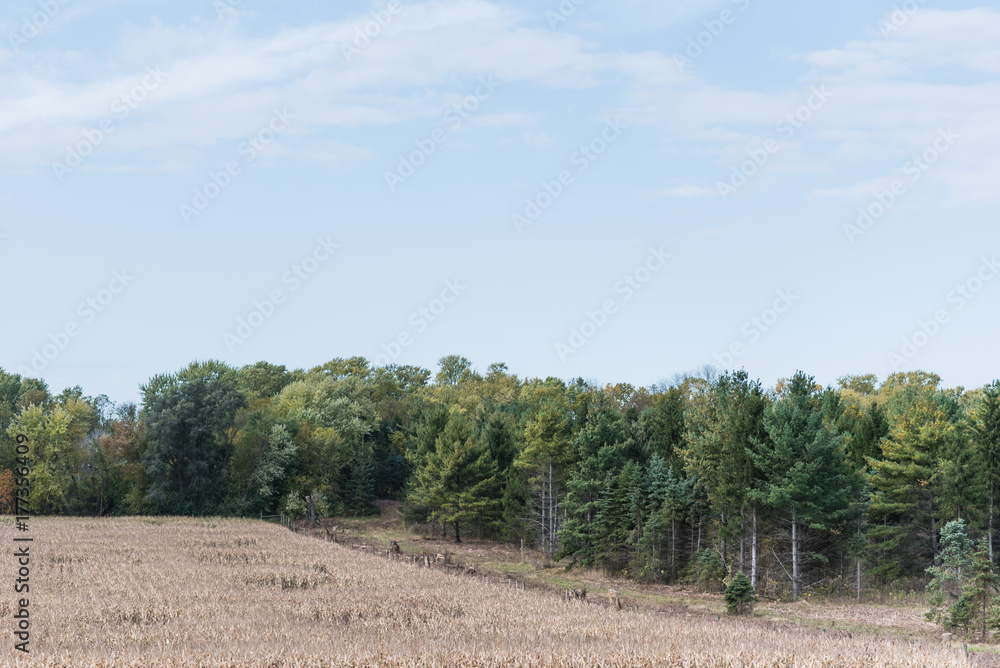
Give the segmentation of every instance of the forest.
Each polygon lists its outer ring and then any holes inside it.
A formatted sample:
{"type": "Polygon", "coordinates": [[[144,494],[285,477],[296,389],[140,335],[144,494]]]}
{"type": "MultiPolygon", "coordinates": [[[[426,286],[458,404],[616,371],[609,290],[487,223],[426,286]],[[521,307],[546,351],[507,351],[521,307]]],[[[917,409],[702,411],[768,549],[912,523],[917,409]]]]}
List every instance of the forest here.
{"type": "Polygon", "coordinates": [[[920,371],[892,374],[880,383],[876,375],[847,375],[825,388],[801,370],[767,388],[744,370],[720,372],[710,367],[648,387],[519,377],[497,362],[482,373],[460,355],[440,359],[437,372],[404,364],[373,367],[364,358],[336,359],[306,371],[260,362],[237,369],[217,361],[195,362],[180,371],[156,375],[140,387],[141,402],[118,405],[76,387],[54,395],[44,381],[0,371],[0,501],[10,509],[16,476],[28,474],[32,512],[51,515],[112,516],[145,514],[303,517],[308,494],[319,516],[374,514],[379,499],[401,500],[406,521],[453,541],[474,538],[524,543],[547,560],[650,582],[715,584],[738,571],[747,574],[757,590],[794,600],[814,593],[851,596],[887,587],[920,589],[953,560],[955,545],[964,546],[959,562],[975,550],[995,564],[996,495],[1000,490],[1000,381],[975,389],[943,387],[939,375],[920,371]],[[18,433],[30,438],[31,470],[21,468],[14,452],[18,433]]]}

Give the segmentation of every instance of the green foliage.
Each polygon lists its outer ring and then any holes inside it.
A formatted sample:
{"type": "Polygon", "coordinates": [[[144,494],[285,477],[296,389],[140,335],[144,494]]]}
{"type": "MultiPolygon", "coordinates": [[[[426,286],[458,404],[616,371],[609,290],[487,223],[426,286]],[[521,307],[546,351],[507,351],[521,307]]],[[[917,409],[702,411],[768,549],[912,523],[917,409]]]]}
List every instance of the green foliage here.
{"type": "Polygon", "coordinates": [[[852,431],[852,436],[848,448],[848,455],[854,467],[859,470],[868,467],[870,461],[877,461],[881,458],[882,452],[881,444],[883,439],[890,434],[890,426],[884,411],[876,401],[871,404],[852,431]]]}
{"type": "Polygon", "coordinates": [[[984,540],[976,547],[967,535],[964,520],[957,520],[948,523],[942,531],[941,540],[942,550],[938,564],[927,571],[934,577],[927,587],[927,599],[930,609],[926,616],[927,620],[942,624],[946,629],[979,636],[980,642],[985,642],[993,629],[1000,628],[1000,577],[989,557],[987,544],[984,540]]]}
{"type": "Polygon", "coordinates": [[[151,482],[149,494],[150,501],[169,512],[184,514],[207,513],[214,511],[224,488],[221,482],[233,449],[233,432],[237,411],[245,405],[245,400],[225,373],[215,367],[204,377],[183,373],[171,381],[160,384],[155,394],[147,392],[147,434],[149,445],[142,457],[151,482]]]}
{"type": "Polygon", "coordinates": [[[293,520],[304,518],[307,513],[307,505],[304,498],[294,491],[290,491],[283,497],[279,507],[279,511],[293,520]]]}
{"type": "Polygon", "coordinates": [[[953,625],[951,619],[951,610],[962,594],[971,561],[969,557],[974,542],[967,536],[965,521],[960,519],[947,523],[941,532],[941,542],[942,550],[938,560],[939,564],[926,569],[933,579],[927,586],[928,597],[927,601],[931,609],[926,615],[927,620],[939,623],[950,629],[953,625]]]}
{"type": "Polygon", "coordinates": [[[724,597],[727,607],[727,613],[735,615],[739,615],[751,613],[753,608],[754,603],[758,600],[755,589],[752,585],[750,579],[741,572],[737,572],[725,588],[724,597]]]}
{"type": "Polygon", "coordinates": [[[707,592],[718,592],[723,591],[724,581],[726,574],[721,560],[717,552],[707,547],[696,552],[687,569],[684,580],[689,583],[697,585],[707,592]]]}
{"type": "Polygon", "coordinates": [[[755,441],[754,458],[766,481],[762,486],[758,497],[762,502],[784,514],[790,524],[792,569],[791,575],[793,600],[797,599],[801,581],[802,533],[805,529],[825,530],[848,518],[862,481],[847,466],[844,444],[847,435],[838,431],[826,413],[828,392],[818,392],[812,378],[799,371],[791,380],[787,393],[762,419],[770,439],[755,441]]]}
{"type": "Polygon", "coordinates": [[[452,525],[456,542],[461,542],[461,524],[491,524],[496,518],[499,508],[497,466],[487,447],[473,439],[468,426],[462,418],[454,416],[436,440],[434,450],[428,453],[424,465],[417,471],[411,497],[415,506],[425,508],[429,511],[428,519],[452,525]]]}
{"type": "Polygon", "coordinates": [[[241,438],[237,443],[230,461],[227,480],[236,513],[271,512],[285,480],[294,462],[297,446],[289,430],[285,425],[277,423],[269,413],[259,412],[250,415],[241,438]]]}
{"type": "Polygon", "coordinates": [[[655,582],[691,581],[717,591],[725,574],[744,569],[770,588],[788,568],[793,592],[824,580],[843,593],[848,576],[866,584],[924,576],[928,564],[940,569],[938,618],[979,637],[991,630],[991,586],[977,551],[965,549],[960,581],[952,578],[954,526],[938,541],[939,528],[960,515],[968,536],[984,536],[987,563],[994,552],[1000,472],[1000,382],[972,391],[942,388],[939,377],[922,371],[892,374],[880,385],[873,374],[843,377],[838,391],[820,388],[802,372],[766,391],[745,372],[684,374],[649,389],[623,383],[592,384],[582,379],[520,379],[499,362],[480,375],[466,357],[442,357],[438,372],[407,365],[373,366],[362,357],[336,358],[306,371],[261,362],[236,369],[216,360],[198,361],[179,371],[155,376],[142,386],[142,407],[112,407],[105,397],[87,397],[79,386],[52,394],[45,382],[0,371],[0,473],[15,466],[13,435],[24,430],[32,439],[32,491],[36,512],[96,515],[138,513],[305,514],[304,495],[313,491],[317,513],[370,514],[379,499],[402,499],[407,522],[433,522],[459,539],[470,534],[525,543],[550,558],[655,582]]]}

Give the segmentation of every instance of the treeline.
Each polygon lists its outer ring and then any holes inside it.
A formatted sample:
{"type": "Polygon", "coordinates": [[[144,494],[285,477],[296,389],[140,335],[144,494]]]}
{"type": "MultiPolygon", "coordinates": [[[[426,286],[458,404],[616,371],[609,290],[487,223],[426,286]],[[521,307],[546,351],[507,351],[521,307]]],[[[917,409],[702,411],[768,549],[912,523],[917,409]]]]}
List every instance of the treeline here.
{"type": "MultiPolygon", "coordinates": [[[[411,366],[371,367],[364,358],[337,359],[305,372],[262,362],[237,369],[212,360],[152,378],[141,387],[142,404],[114,406],[104,397],[90,398],[78,387],[53,396],[44,382],[0,371],[0,469],[16,470],[13,437],[22,432],[32,440],[31,504],[38,513],[88,515],[157,514],[302,515],[305,495],[313,494],[319,514],[375,514],[377,499],[400,499],[408,521],[457,541],[469,536],[526,542],[550,561],[560,560],[652,582],[694,581],[713,587],[737,570],[748,574],[759,591],[796,598],[808,591],[845,593],[913,579],[927,580],[926,569],[941,562],[941,527],[956,519],[995,563],[996,496],[1000,486],[1000,382],[974,390],[943,388],[937,375],[921,372],[895,373],[880,383],[874,375],[844,376],[836,388],[820,386],[801,371],[767,389],[743,371],[686,375],[651,388],[519,378],[499,363],[478,374],[464,357],[441,359],[437,373],[411,366]]],[[[0,475],[0,495],[9,501],[12,475],[0,475]]]]}

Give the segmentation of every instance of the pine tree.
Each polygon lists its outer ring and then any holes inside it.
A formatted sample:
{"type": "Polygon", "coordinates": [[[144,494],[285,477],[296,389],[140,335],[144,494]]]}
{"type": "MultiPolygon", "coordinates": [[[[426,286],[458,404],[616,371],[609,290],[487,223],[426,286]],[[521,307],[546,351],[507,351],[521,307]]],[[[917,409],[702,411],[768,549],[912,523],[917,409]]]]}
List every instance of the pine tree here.
{"type": "Polygon", "coordinates": [[[500,507],[499,486],[496,463],[487,449],[474,440],[463,419],[456,417],[451,419],[443,433],[437,438],[434,451],[428,454],[424,463],[416,473],[414,487],[411,493],[416,506],[428,508],[430,512],[429,519],[452,525],[456,542],[461,542],[461,525],[470,523],[489,524],[495,521],[500,507]]]}
{"type": "Polygon", "coordinates": [[[629,544],[634,526],[632,513],[631,492],[635,478],[640,471],[634,462],[629,462],[616,477],[609,472],[606,479],[603,493],[595,523],[596,542],[598,563],[610,574],[621,573],[629,562],[629,544]]]}
{"type": "Polygon", "coordinates": [[[923,570],[938,552],[936,518],[940,510],[941,482],[939,466],[943,453],[952,447],[956,428],[934,395],[925,394],[911,402],[907,411],[901,414],[889,437],[882,441],[882,457],[878,460],[868,460],[873,469],[872,484],[875,490],[870,510],[873,521],[870,536],[878,548],[895,556],[878,565],[876,572],[886,578],[897,575],[900,569],[923,570]]]}
{"type": "Polygon", "coordinates": [[[601,401],[595,401],[588,408],[586,420],[582,428],[573,439],[570,459],[574,462],[566,481],[567,494],[563,504],[566,514],[566,519],[559,536],[562,546],[558,557],[570,556],[575,562],[588,566],[598,566],[603,560],[598,542],[600,537],[596,521],[608,493],[608,480],[614,477],[625,464],[623,441],[627,438],[621,415],[601,401]]]}
{"type": "Polygon", "coordinates": [[[803,532],[806,528],[827,529],[847,516],[860,483],[847,466],[843,445],[847,434],[837,432],[835,427],[824,419],[824,405],[822,393],[817,393],[813,379],[798,371],[790,383],[787,395],[774,405],[763,420],[770,440],[757,442],[754,456],[766,479],[762,497],[769,505],[784,514],[789,524],[792,569],[791,576],[793,601],[798,599],[802,577],[801,573],[803,532]]]}
{"type": "Polygon", "coordinates": [[[763,497],[760,491],[761,473],[752,455],[753,444],[768,439],[762,420],[768,403],[759,382],[751,381],[744,369],[721,376],[716,383],[707,385],[701,396],[692,402],[685,416],[687,428],[685,439],[688,445],[681,451],[688,470],[700,478],[708,493],[711,504],[719,513],[721,555],[724,567],[728,568],[727,541],[744,523],[731,522],[734,515],[750,515],[751,532],[751,582],[756,582],[757,513],[763,497]]]}
{"type": "Polygon", "coordinates": [[[986,526],[987,530],[987,549],[990,561],[995,563],[995,532],[998,496],[1000,492],[1000,381],[996,381],[985,389],[982,403],[975,417],[974,429],[987,489],[988,501],[986,526]]]}
{"type": "Polygon", "coordinates": [[[882,456],[881,440],[890,434],[890,426],[884,411],[876,401],[870,405],[852,431],[852,436],[848,448],[848,455],[855,468],[860,470],[868,467],[869,460],[878,461],[882,456]]]}

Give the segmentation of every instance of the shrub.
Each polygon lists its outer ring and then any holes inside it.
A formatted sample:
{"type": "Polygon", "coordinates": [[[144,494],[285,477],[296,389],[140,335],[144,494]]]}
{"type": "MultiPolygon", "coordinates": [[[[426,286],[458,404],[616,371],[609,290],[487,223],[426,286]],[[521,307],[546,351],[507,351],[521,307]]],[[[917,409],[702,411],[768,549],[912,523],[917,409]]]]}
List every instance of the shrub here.
{"type": "Polygon", "coordinates": [[[731,614],[740,615],[752,612],[754,602],[758,600],[756,594],[755,589],[746,575],[741,572],[736,574],[726,588],[724,594],[724,598],[727,605],[727,611],[731,614]]]}

